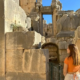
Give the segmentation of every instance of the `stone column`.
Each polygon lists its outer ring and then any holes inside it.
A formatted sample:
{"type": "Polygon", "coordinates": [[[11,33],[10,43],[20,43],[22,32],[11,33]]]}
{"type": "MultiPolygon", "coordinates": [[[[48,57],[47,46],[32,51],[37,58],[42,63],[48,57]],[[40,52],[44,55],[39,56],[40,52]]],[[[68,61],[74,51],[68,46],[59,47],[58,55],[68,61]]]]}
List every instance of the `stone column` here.
{"type": "Polygon", "coordinates": [[[53,12],[52,16],[53,20],[53,34],[55,37],[56,33],[57,29],[56,31],[57,27],[56,22],[57,24],[56,20],[57,22],[56,17],[56,9],[54,9],[53,12]]]}
{"type": "Polygon", "coordinates": [[[43,34],[43,24],[42,13],[40,11],[40,27],[39,25],[40,29],[39,27],[40,30],[39,30],[42,36],[43,34]]]}
{"type": "Polygon", "coordinates": [[[4,17],[4,0],[0,0],[0,80],[4,80],[3,79],[5,75],[5,32],[4,34],[5,30],[4,28],[5,24],[4,21],[5,23],[4,19],[5,15],[4,17]]]}

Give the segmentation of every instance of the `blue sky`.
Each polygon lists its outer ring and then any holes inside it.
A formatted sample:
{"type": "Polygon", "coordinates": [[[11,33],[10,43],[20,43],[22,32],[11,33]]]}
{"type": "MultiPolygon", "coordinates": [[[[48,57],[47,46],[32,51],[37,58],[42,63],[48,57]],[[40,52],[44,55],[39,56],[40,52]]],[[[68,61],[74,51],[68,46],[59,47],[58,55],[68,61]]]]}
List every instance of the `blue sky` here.
{"type": "MultiPolygon", "coordinates": [[[[62,10],[74,10],[75,11],[79,9],[80,7],[80,0],[60,0],[60,3],[61,1],[63,8],[62,6],[62,10]]],[[[52,23],[52,15],[43,15],[44,20],[47,20],[47,23],[52,23]]],[[[42,0],[43,7],[44,6],[50,6],[52,1],[53,0],[42,0]]]]}

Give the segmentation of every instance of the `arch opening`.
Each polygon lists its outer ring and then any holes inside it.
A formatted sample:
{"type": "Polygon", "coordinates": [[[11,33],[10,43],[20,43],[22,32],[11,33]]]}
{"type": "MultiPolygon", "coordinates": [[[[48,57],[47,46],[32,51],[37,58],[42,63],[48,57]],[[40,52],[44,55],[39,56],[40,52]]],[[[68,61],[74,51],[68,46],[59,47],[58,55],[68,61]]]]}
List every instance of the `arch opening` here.
{"type": "Polygon", "coordinates": [[[49,51],[49,62],[52,62],[56,64],[59,64],[59,57],[58,50],[58,46],[55,44],[51,43],[47,43],[42,45],[42,49],[48,49],[49,51]]]}

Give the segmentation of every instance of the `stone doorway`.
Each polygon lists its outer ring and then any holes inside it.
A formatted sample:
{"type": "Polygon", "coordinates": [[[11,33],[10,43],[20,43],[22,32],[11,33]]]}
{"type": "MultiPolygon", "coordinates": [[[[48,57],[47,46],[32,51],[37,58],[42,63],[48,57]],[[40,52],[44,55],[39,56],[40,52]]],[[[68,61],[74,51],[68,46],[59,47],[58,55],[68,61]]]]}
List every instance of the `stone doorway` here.
{"type": "Polygon", "coordinates": [[[49,51],[49,62],[51,62],[57,64],[59,63],[59,57],[58,50],[58,46],[52,43],[47,43],[43,45],[42,48],[43,49],[48,49],[49,51]]]}
{"type": "Polygon", "coordinates": [[[53,28],[52,19],[52,15],[48,14],[43,14],[43,36],[45,36],[47,38],[53,36],[53,28]]]}

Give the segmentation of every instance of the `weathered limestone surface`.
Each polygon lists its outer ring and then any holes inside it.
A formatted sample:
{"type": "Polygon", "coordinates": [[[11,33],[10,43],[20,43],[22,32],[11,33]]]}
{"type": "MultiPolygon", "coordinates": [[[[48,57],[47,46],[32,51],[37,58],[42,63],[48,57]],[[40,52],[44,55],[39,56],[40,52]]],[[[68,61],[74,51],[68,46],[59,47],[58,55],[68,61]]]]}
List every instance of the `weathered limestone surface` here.
{"type": "Polygon", "coordinates": [[[54,42],[52,43],[56,44],[57,43],[57,39],[55,38],[46,38],[46,43],[54,42]]]}
{"type": "Polygon", "coordinates": [[[52,28],[53,30],[53,26],[50,22],[50,24],[46,24],[43,19],[43,35],[46,37],[51,37],[53,35],[53,31],[52,28]]]}
{"type": "Polygon", "coordinates": [[[26,14],[22,8],[17,4],[18,0],[17,1],[15,0],[16,1],[12,0],[5,0],[4,3],[5,3],[4,7],[5,21],[5,32],[12,32],[13,28],[14,27],[10,25],[15,24],[20,26],[26,29],[27,25],[26,21],[27,17],[26,14]]]}
{"type": "Polygon", "coordinates": [[[60,64],[63,64],[66,57],[68,57],[69,54],[68,54],[66,49],[63,49],[59,50],[59,58],[60,64]]]}
{"type": "Polygon", "coordinates": [[[59,55],[60,61],[60,63],[63,64],[66,57],[68,57],[68,55],[61,55],[60,57],[59,55]]]}
{"type": "Polygon", "coordinates": [[[67,52],[67,50],[65,49],[61,50],[59,50],[59,55],[68,55],[67,52]]]}
{"type": "Polygon", "coordinates": [[[4,1],[2,0],[0,2],[0,13],[1,11],[0,16],[0,49],[4,49],[5,46],[3,45],[5,45],[4,40],[4,25],[5,27],[4,22],[4,1]]]}
{"type": "Polygon", "coordinates": [[[41,74],[33,73],[7,73],[6,78],[6,80],[46,80],[46,78],[45,74],[41,74]]]}
{"type": "Polygon", "coordinates": [[[45,38],[46,39],[43,35],[41,38],[41,45],[42,45],[46,42],[45,38]]]}
{"type": "Polygon", "coordinates": [[[19,5],[19,0],[14,0],[18,5],[19,5]]]}
{"type": "Polygon", "coordinates": [[[5,77],[0,76],[0,80],[5,80],[5,77]]]}
{"type": "Polygon", "coordinates": [[[67,49],[67,45],[68,46],[66,41],[62,41],[58,43],[59,49],[67,49]]]}
{"type": "Polygon", "coordinates": [[[65,63],[64,62],[64,59],[69,56],[68,55],[68,54],[66,49],[62,49],[64,50],[59,50],[59,59],[61,64],[65,63]]]}
{"type": "Polygon", "coordinates": [[[75,32],[73,31],[62,31],[57,34],[57,38],[66,37],[72,38],[75,37],[75,32]]]}
{"type": "Polygon", "coordinates": [[[31,12],[29,16],[31,17],[31,26],[33,29],[34,30],[37,32],[39,32],[39,18],[40,18],[38,13],[36,12],[31,12]]]}
{"type": "Polygon", "coordinates": [[[76,12],[78,15],[80,13],[80,9],[79,8],[76,12]]]}
{"type": "Polygon", "coordinates": [[[39,31],[39,23],[40,22],[36,21],[33,20],[32,22],[33,30],[37,31],[38,33],[39,31]]]}
{"type": "Polygon", "coordinates": [[[26,21],[27,23],[27,28],[30,29],[31,27],[31,18],[29,17],[28,16],[26,21]]]}
{"type": "Polygon", "coordinates": [[[64,31],[72,31],[76,30],[79,25],[80,27],[80,15],[75,13],[71,13],[69,14],[64,14],[59,20],[58,18],[57,25],[57,32],[64,31]]]}
{"type": "Polygon", "coordinates": [[[22,50],[16,49],[12,50],[7,50],[6,53],[6,80],[27,80],[25,79],[32,80],[47,80],[49,72],[49,54],[48,50],[36,49],[25,49],[23,53],[23,50],[21,49],[22,50]]]}
{"type": "Polygon", "coordinates": [[[0,76],[5,76],[5,49],[0,49],[0,76]]]}
{"type": "Polygon", "coordinates": [[[29,49],[36,45],[38,46],[41,41],[41,35],[33,31],[25,33],[21,32],[11,32],[6,34],[6,49],[29,49]]]}
{"type": "Polygon", "coordinates": [[[12,50],[6,50],[6,72],[22,72],[22,63],[23,59],[22,61],[23,55],[22,57],[23,53],[23,50],[19,49],[16,49],[12,50]]]}
{"type": "Polygon", "coordinates": [[[4,0],[0,0],[0,80],[4,79],[2,80],[6,79],[4,78],[5,74],[5,38],[4,29],[5,31],[4,26],[5,26],[4,21],[4,0]]]}
{"type": "Polygon", "coordinates": [[[27,15],[28,15],[35,10],[35,4],[36,0],[23,0],[25,1],[21,0],[20,1],[20,6],[23,8],[27,15]]]}
{"type": "Polygon", "coordinates": [[[48,62],[49,56],[48,58],[49,55],[48,50],[44,50],[36,49],[38,50],[32,49],[30,50],[26,50],[24,51],[23,60],[23,64],[24,62],[23,67],[23,72],[28,73],[28,72],[31,73],[43,73],[47,74],[49,71],[48,72],[49,68],[49,63],[48,65],[49,61],[48,62]]]}

